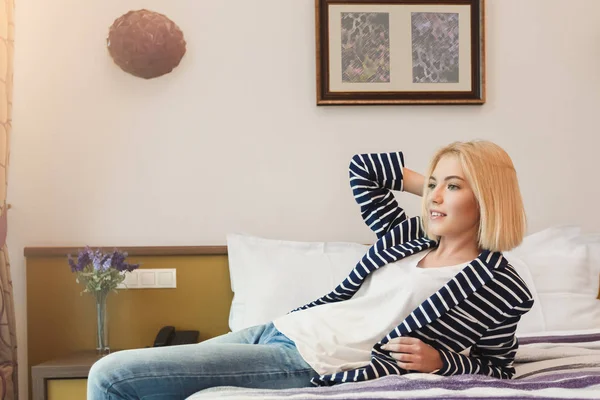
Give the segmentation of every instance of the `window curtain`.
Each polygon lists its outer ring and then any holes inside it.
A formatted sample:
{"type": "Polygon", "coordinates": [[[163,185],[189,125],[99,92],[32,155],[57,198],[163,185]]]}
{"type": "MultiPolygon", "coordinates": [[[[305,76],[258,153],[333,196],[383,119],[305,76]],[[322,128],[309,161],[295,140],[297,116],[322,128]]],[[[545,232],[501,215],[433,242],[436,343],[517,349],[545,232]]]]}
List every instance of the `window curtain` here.
{"type": "Polygon", "coordinates": [[[6,196],[9,155],[9,141],[11,129],[12,96],[13,82],[14,26],[14,0],[0,0],[0,400],[11,400],[18,399],[17,360],[16,332],[14,308],[13,290],[6,242],[7,230],[7,209],[6,196]]]}

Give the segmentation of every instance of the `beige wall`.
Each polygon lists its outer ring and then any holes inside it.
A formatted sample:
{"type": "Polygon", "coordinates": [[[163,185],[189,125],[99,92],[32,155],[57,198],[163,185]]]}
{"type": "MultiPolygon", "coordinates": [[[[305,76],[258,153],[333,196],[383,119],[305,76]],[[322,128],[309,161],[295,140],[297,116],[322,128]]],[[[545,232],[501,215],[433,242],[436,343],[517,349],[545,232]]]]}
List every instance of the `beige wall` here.
{"type": "MultiPolygon", "coordinates": [[[[27,376],[24,246],[133,245],[184,245],[225,244],[225,232],[244,231],[264,236],[300,240],[343,240],[369,242],[373,237],[361,221],[346,181],[348,159],[355,152],[405,150],[407,164],[422,171],[434,149],[450,141],[479,138],[493,139],[509,151],[518,169],[532,232],[556,224],[573,223],[595,232],[600,225],[600,215],[593,208],[598,197],[597,150],[600,146],[597,124],[600,101],[600,28],[596,28],[600,5],[598,0],[487,0],[488,103],[483,106],[363,107],[315,107],[314,0],[191,0],[75,1],[17,0],[14,109],[10,186],[9,241],[13,271],[19,340],[20,377],[27,376]],[[112,21],[128,10],[145,8],[165,13],[183,29],[189,48],[179,67],[170,75],[147,82],[124,73],[112,63],[105,48],[105,37],[112,21]]],[[[418,199],[405,198],[409,213],[418,212],[418,199]]]]}

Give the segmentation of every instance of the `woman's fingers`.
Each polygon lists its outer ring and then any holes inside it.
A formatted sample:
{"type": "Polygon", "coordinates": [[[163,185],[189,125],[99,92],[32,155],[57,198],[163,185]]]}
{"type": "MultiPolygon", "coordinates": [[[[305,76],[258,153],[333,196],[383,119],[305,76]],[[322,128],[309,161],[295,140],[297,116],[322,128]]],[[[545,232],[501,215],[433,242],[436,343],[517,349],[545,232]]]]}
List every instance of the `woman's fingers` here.
{"type": "Polygon", "coordinates": [[[406,363],[398,361],[396,364],[401,368],[407,371],[414,371],[421,372],[419,368],[420,367],[415,366],[415,364],[411,363],[406,363]]]}
{"type": "Polygon", "coordinates": [[[418,344],[423,342],[419,339],[411,337],[399,337],[397,338],[392,339],[387,343],[390,344],[418,344]]]}
{"type": "Polygon", "coordinates": [[[391,339],[388,343],[381,346],[381,348],[388,351],[406,353],[414,353],[418,352],[421,345],[424,344],[421,340],[415,338],[409,337],[398,337],[400,338],[391,339]]]}
{"type": "Polygon", "coordinates": [[[398,344],[387,344],[389,345],[382,346],[382,349],[392,352],[399,353],[414,353],[418,350],[417,349],[414,345],[398,344]]]}
{"type": "Polygon", "coordinates": [[[432,369],[425,365],[428,358],[428,353],[434,349],[418,339],[409,337],[401,337],[390,340],[387,344],[381,346],[382,349],[390,352],[389,355],[396,360],[398,366],[408,371],[427,372],[432,369]]]}
{"type": "Polygon", "coordinates": [[[399,353],[391,352],[390,356],[399,361],[407,363],[416,363],[420,362],[422,358],[421,356],[416,354],[403,353],[399,353]]]}

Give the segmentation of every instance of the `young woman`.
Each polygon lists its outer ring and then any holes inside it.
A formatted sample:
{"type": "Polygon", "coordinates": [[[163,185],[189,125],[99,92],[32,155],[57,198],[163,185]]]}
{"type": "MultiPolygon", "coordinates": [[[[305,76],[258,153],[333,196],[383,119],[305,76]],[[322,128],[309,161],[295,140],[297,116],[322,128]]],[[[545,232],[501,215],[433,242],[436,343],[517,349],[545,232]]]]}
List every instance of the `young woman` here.
{"type": "Polygon", "coordinates": [[[87,399],[182,399],[202,389],[218,386],[256,387],[273,389],[332,384],[373,379],[386,375],[419,372],[443,375],[481,374],[508,379],[515,373],[512,365],[518,346],[515,332],[519,318],[533,306],[533,299],[525,284],[501,253],[520,244],[524,235],[526,222],[515,170],[510,157],[498,146],[485,140],[447,145],[435,154],[425,177],[405,167],[402,153],[354,155],[350,164],[350,183],[363,218],[378,238],[345,280],[330,293],[268,324],[228,334],[193,345],[131,350],[113,353],[94,364],[89,374],[87,399]],[[423,196],[421,217],[408,218],[391,193],[396,190],[423,196]]]}

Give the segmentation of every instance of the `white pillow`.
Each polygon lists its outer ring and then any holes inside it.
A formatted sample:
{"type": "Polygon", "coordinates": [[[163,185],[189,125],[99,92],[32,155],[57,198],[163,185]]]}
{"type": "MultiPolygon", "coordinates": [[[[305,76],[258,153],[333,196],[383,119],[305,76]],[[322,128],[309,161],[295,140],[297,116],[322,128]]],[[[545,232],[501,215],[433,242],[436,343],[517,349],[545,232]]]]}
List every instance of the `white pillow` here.
{"type": "MultiPolygon", "coordinates": [[[[266,239],[248,235],[230,234],[227,238],[231,284],[234,295],[229,318],[230,329],[234,331],[270,321],[329,292],[346,277],[370,246],[354,243],[332,242],[300,242],[266,239]]],[[[599,291],[600,265],[600,235],[583,235],[578,227],[564,226],[550,228],[527,236],[519,247],[504,254],[526,283],[532,293],[535,303],[531,311],[525,314],[518,325],[517,335],[535,334],[578,329],[592,329],[600,327],[600,300],[596,299],[599,291]]]]}
{"type": "Polygon", "coordinates": [[[531,310],[524,315],[522,317],[517,326],[517,336],[527,333],[533,333],[544,332],[546,329],[546,325],[542,308],[542,303],[537,292],[535,283],[528,267],[524,261],[512,254],[507,254],[507,251],[504,255],[526,284],[534,299],[534,304],[531,310]]]}
{"type": "Polygon", "coordinates": [[[330,292],[346,277],[370,246],[353,243],[333,242],[301,242],[266,239],[242,234],[228,234],[227,240],[231,287],[234,294],[229,317],[229,327],[233,331],[268,322],[318,298],[330,292]]]}
{"type": "Polygon", "coordinates": [[[564,330],[577,330],[592,329],[600,327],[600,300],[594,299],[587,295],[572,293],[553,293],[551,294],[539,294],[542,306],[546,328],[545,333],[564,330]]]}
{"type": "Polygon", "coordinates": [[[597,298],[599,290],[600,274],[600,235],[582,235],[580,228],[575,226],[556,226],[527,236],[519,247],[504,254],[512,264],[513,258],[517,264],[523,263],[531,275],[533,284],[527,281],[522,270],[516,269],[534,293],[534,299],[540,307],[536,306],[523,317],[517,331],[519,333],[545,333],[555,331],[582,329],[592,329],[600,327],[600,302],[597,298]],[[542,315],[541,320],[539,314],[540,310],[542,315]]]}

